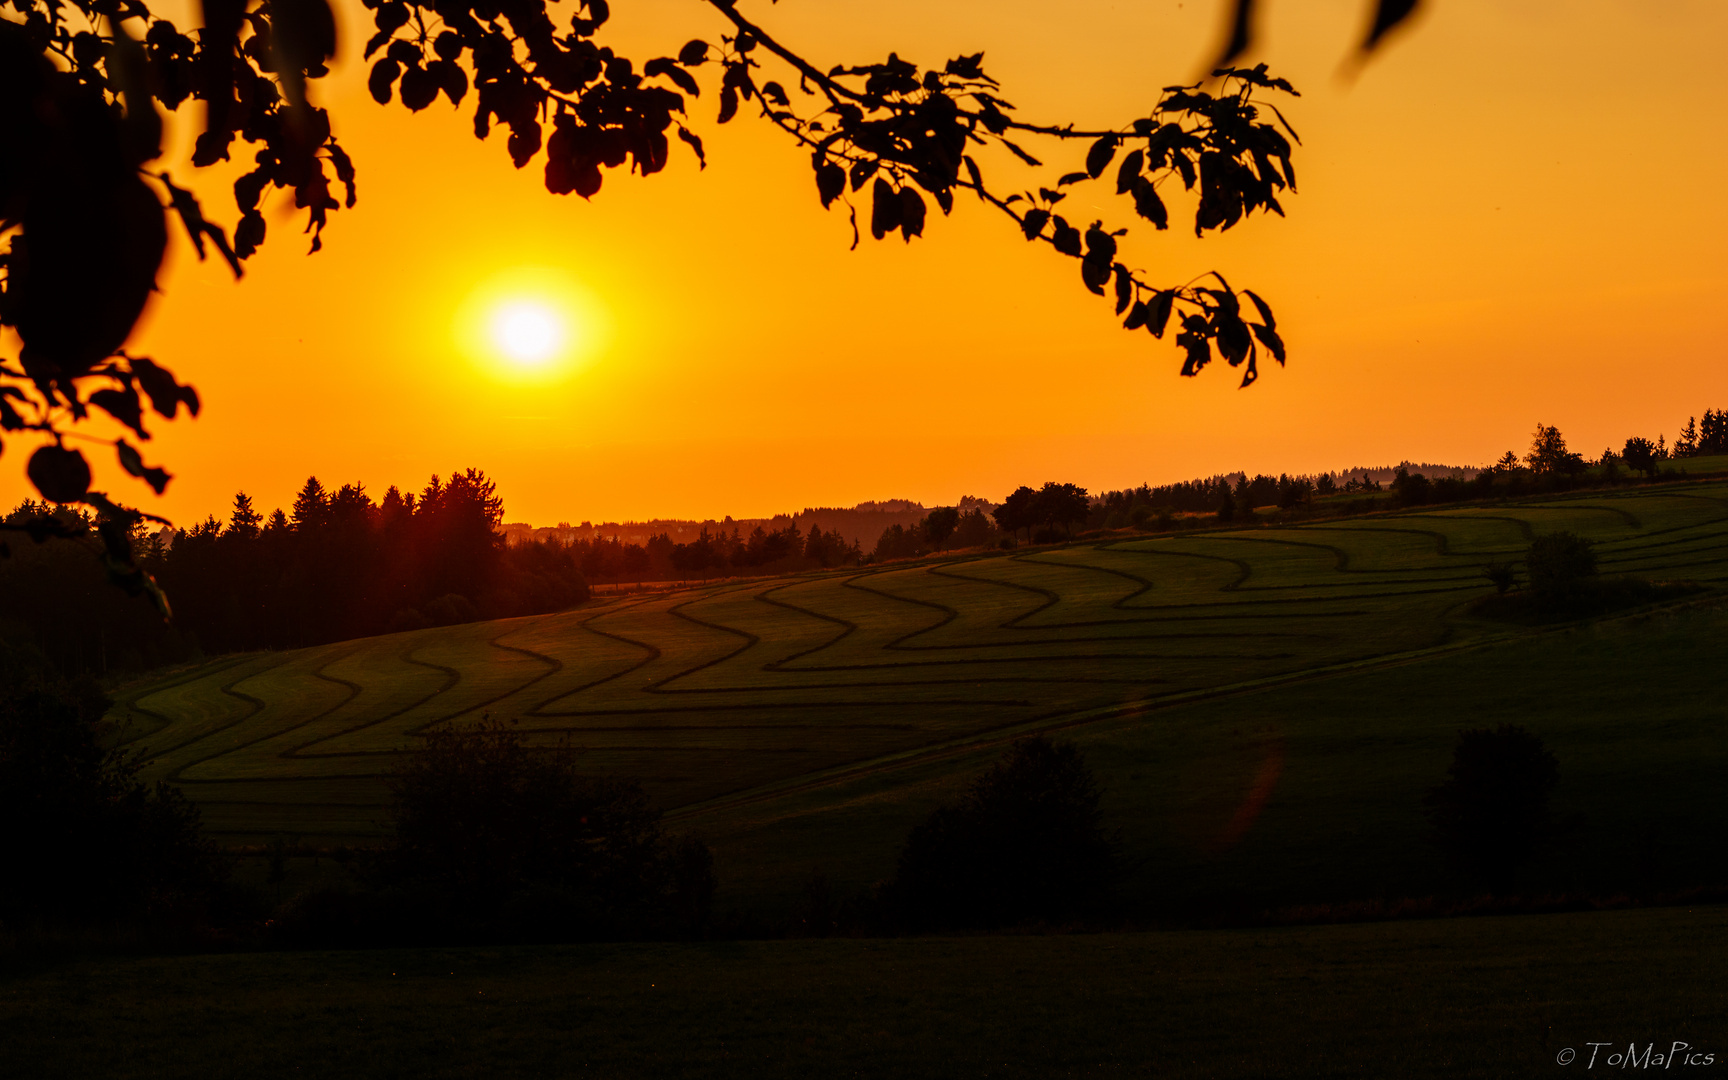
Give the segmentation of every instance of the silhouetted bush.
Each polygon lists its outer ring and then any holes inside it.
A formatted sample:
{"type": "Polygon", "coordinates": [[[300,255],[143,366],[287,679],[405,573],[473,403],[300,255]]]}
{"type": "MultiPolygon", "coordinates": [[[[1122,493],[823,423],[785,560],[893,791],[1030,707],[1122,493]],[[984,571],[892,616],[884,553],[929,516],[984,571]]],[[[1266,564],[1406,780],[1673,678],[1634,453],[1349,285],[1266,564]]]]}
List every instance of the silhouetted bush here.
{"type": "Polygon", "coordinates": [[[466,597],[459,594],[446,594],[424,604],[424,614],[435,625],[444,626],[461,624],[476,621],[479,617],[479,612],[474,603],[466,597]]]}
{"type": "Polygon", "coordinates": [[[398,610],[392,617],[388,626],[388,632],[394,633],[427,628],[433,625],[431,619],[416,608],[404,608],[398,610]]]}
{"type": "Polygon", "coordinates": [[[14,932],[30,927],[159,922],[201,923],[227,872],[224,862],[201,835],[198,811],[174,788],[162,783],[150,786],[137,779],[139,758],[105,751],[98,740],[98,725],[109,703],[91,681],[69,682],[54,675],[37,659],[0,644],[0,834],[0,922],[14,932]]]}
{"type": "Polygon", "coordinates": [[[1424,800],[1437,842],[1459,867],[1497,891],[1509,890],[1519,869],[1551,835],[1548,801],[1559,779],[1559,762],[1536,735],[1516,725],[1503,725],[1497,729],[1461,730],[1446,780],[1429,791],[1424,800]]]}
{"type": "Polygon", "coordinates": [[[956,802],[939,807],[907,836],[894,879],[884,888],[884,914],[908,929],[988,928],[1029,923],[1060,924],[1103,914],[1119,874],[1115,842],[1101,828],[1100,789],[1076,746],[1040,736],[1020,740],[956,802]]]}
{"type": "Polygon", "coordinates": [[[1498,594],[1506,594],[1516,583],[1516,572],[1512,563],[1499,561],[1493,561],[1484,566],[1484,574],[1495,587],[1498,594]]]}
{"type": "Polygon", "coordinates": [[[1492,562],[1485,570],[1501,595],[1482,598],[1471,605],[1474,614],[1516,622],[1535,623],[1568,619],[1580,619],[1677,598],[1701,591],[1701,586],[1689,581],[1655,582],[1633,577],[1598,577],[1592,542],[1567,531],[1538,536],[1527,549],[1525,564],[1529,579],[1529,589],[1508,593],[1515,577],[1511,565],[1492,562]]]}
{"type": "Polygon", "coordinates": [[[1570,532],[1563,531],[1536,537],[1527,550],[1525,562],[1531,589],[1540,595],[1555,595],[1563,593],[1596,574],[1596,559],[1591,541],[1570,532]]]}
{"type": "Polygon", "coordinates": [[[422,748],[408,755],[390,781],[394,800],[393,833],[371,868],[375,884],[396,894],[410,909],[399,914],[434,936],[568,939],[698,932],[706,922],[715,884],[711,855],[698,839],[668,837],[639,782],[586,775],[576,770],[578,752],[566,746],[529,746],[516,728],[490,720],[472,728],[428,732],[422,748]]]}

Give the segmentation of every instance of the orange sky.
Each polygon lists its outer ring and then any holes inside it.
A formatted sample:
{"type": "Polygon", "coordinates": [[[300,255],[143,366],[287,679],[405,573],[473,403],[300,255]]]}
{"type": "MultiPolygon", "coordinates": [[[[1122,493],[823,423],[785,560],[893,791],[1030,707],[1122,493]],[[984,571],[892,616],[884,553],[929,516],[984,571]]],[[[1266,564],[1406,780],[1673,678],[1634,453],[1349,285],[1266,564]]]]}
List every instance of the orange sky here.
{"type": "MultiPolygon", "coordinates": [[[[1005,219],[964,198],[916,242],[850,243],[845,214],[821,210],[805,156],[753,119],[716,127],[711,81],[694,115],[710,151],[706,173],[679,147],[667,172],[646,180],[612,171],[593,202],[544,193],[538,163],[516,173],[501,141],[472,138],[470,113],[441,101],[419,115],[374,105],[353,62],[322,90],[360,173],[360,206],[336,215],[313,257],[285,211],[240,284],[176,243],[158,300],[132,344],[198,386],[207,408],[198,421],[159,425],[145,456],[177,473],[166,497],[154,498],[95,449],[99,483],[181,523],[224,509],[240,487],[266,508],[287,504],[304,477],[419,487],[430,473],[476,465],[497,479],[511,521],[741,516],[899,496],[937,504],[1055,478],[1102,489],[1231,470],[1306,471],[1412,459],[1476,465],[1525,446],[1536,422],[1554,423],[1588,455],[1633,433],[1672,435],[1687,415],[1728,404],[1723,127],[1728,89],[1719,76],[1728,5],[1680,0],[1440,0],[1350,86],[1336,76],[1369,8],[1367,0],[1270,0],[1257,54],[1305,92],[1287,113],[1304,138],[1288,220],[1255,218],[1223,237],[1135,229],[1124,260],[1174,284],[1213,267],[1272,301],[1293,359],[1244,392],[1224,365],[1184,381],[1174,346],[1126,332],[1080,284],[1074,262],[1024,242],[1005,219]],[[554,382],[507,381],[463,351],[453,314],[480,289],[536,266],[564,273],[605,325],[604,343],[554,382]]],[[[778,37],[826,65],[879,60],[891,48],[926,65],[977,49],[1026,118],[1111,125],[1144,113],[1161,85],[1193,78],[1217,42],[1217,3],[1071,3],[742,0],[778,37]]],[[[719,31],[718,19],[693,0],[617,0],[609,42],[642,60],[719,31]]],[[[10,440],[0,499],[24,495],[22,440],[10,440]]],[[[1085,155],[1076,143],[1047,155],[1046,184],[1085,155]]],[[[1130,207],[1098,193],[1102,215],[1132,225],[1130,207]]],[[[203,184],[209,210],[230,221],[219,183],[203,184]]],[[[350,3],[345,49],[364,40],[350,3]]]]}

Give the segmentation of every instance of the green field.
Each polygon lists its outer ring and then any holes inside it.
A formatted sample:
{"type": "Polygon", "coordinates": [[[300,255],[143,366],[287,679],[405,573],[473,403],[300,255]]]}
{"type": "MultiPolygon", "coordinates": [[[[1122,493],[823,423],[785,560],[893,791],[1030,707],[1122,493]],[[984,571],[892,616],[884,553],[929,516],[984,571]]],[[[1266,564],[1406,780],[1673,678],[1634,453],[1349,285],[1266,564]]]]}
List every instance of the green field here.
{"type": "Polygon", "coordinates": [[[1512,1077],[1620,1074],[1720,1075],[1728,1061],[1728,916],[1718,907],[1251,930],[1121,934],[396,950],[70,960],[35,970],[0,971],[0,1071],[22,1077],[701,1077],[1436,1077],[1512,1077]],[[1714,1057],[1712,1066],[1630,1069],[1606,1060],[1632,1043],[1666,1052],[1678,1041],[1714,1057]],[[1613,1042],[1591,1070],[1588,1042],[1613,1042]]]}
{"type": "MultiPolygon", "coordinates": [[[[315,845],[368,843],[383,830],[386,771],[421,730],[491,715],[584,748],[589,769],[640,777],[679,827],[700,830],[715,847],[730,896],[792,902],[814,872],[849,890],[886,875],[904,829],[1019,732],[1055,728],[1083,743],[1107,787],[1110,818],[1141,862],[1134,891],[1186,906],[1224,895],[1282,905],[1441,891],[1434,857],[1420,842],[1420,790],[1440,779],[1457,728],[1512,721],[1537,729],[1562,758],[1561,803],[1584,818],[1577,836],[1653,884],[1687,877],[1681,861],[1724,854],[1714,785],[1728,759],[1722,691],[1728,678],[1728,621],[1709,592],[1680,612],[1535,632],[1470,618],[1464,608],[1490,591],[1482,565],[1519,556],[1533,535],[1565,528],[1596,539],[1604,572],[1713,584],[1728,581],[1728,483],[1707,482],[1471,508],[1451,507],[1312,524],[1105,541],[623,596],[554,615],[409,632],[295,651],[227,657],[122,691],[113,716],[129,743],[150,748],[147,775],[181,784],[221,840],[249,844],[283,833],[315,845]]],[[[1538,876],[1545,888],[1595,887],[1618,877],[1567,863],[1564,850],[1538,876]]]]}

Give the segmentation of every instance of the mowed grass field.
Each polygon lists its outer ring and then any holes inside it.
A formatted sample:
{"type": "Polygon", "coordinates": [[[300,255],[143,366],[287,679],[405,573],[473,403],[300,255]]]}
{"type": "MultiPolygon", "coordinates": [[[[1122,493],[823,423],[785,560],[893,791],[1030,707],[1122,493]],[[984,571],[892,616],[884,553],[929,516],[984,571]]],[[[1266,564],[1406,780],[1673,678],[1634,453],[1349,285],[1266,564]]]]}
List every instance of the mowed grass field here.
{"type": "MultiPolygon", "coordinates": [[[[1583,818],[1574,834],[1655,882],[1680,878],[1701,844],[1721,846],[1716,779],[1727,764],[1728,623],[1708,592],[1682,613],[1533,631],[1469,618],[1467,604],[1490,591],[1482,566],[1519,557],[1533,536],[1566,528],[1597,540],[1603,571],[1716,585],[1728,580],[1728,483],[1706,481],[1478,508],[1450,507],[1304,525],[1113,540],[609,598],[563,614],[417,631],[288,652],[228,657],[123,691],[112,716],[125,743],[149,748],[148,776],[181,784],[220,840],[253,844],[282,833],[315,845],[368,843],[382,834],[391,764],[430,726],[496,716],[545,741],[570,740],[593,771],[638,776],[679,827],[700,831],[716,847],[725,889],[739,899],[792,901],[816,872],[845,890],[885,876],[904,830],[1022,732],[1054,729],[1083,743],[1108,790],[1108,814],[1139,861],[1135,889],[1169,903],[1204,904],[1219,895],[1280,904],[1419,894],[1443,887],[1433,855],[1421,842],[1420,791],[1441,778],[1457,728],[1512,721],[1538,730],[1562,758],[1561,802],[1583,818]]],[[[1557,889],[1613,876],[1569,865],[1562,851],[1540,879],[1557,889]]]]}

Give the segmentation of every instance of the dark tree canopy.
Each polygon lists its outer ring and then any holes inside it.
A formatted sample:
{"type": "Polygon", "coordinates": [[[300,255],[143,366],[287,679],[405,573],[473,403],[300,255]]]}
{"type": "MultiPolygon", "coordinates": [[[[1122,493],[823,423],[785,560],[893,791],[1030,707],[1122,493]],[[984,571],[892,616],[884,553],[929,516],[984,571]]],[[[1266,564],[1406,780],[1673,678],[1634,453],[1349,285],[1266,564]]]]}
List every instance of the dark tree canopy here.
{"type": "MultiPolygon", "coordinates": [[[[716,41],[690,40],[673,56],[627,58],[595,40],[611,16],[607,0],[583,0],[562,14],[542,0],[365,0],[375,31],[364,44],[374,98],[419,112],[439,97],[472,106],[476,137],[506,128],[505,149],[516,168],[537,164],[551,193],[597,195],[607,170],[659,173],[679,140],[701,162],[703,145],[692,118],[704,70],[718,70],[716,123],[750,110],[808,151],[818,199],[845,205],[857,235],[919,237],[933,203],[946,216],[965,192],[1010,218],[1024,236],[1076,261],[1084,288],[1109,300],[1127,330],[1173,335],[1190,377],[1220,357],[1253,383],[1262,350],[1283,364],[1286,351],[1269,304],[1214,271],[1179,282],[1152,277],[1123,260],[1121,226],[1064,215],[1070,186],[1103,183],[1154,230],[1169,228],[1174,185],[1195,194],[1195,233],[1229,230],[1256,212],[1284,213],[1279,198],[1295,190],[1294,131],[1273,99],[1296,91],[1266,69],[1229,66],[1251,44],[1255,0],[1235,0],[1228,43],[1211,80],[1167,87],[1148,113],[1103,126],[1023,119],[977,53],[925,67],[892,53],[878,63],[817,63],[784,44],[730,0],[707,0],[731,28],[716,41]],[[1026,184],[984,175],[981,150],[1000,149],[1034,172],[1026,184]],[[1079,167],[1047,179],[1042,161],[1076,139],[1086,147],[1079,167]]],[[[46,500],[89,505],[114,525],[102,534],[113,578],[133,591],[161,592],[129,556],[128,533],[142,515],[91,489],[90,463],[63,436],[95,408],[131,432],[113,442],[121,467],[160,493],[171,478],[131,443],[148,439],[147,410],[169,420],[202,404],[165,366],[124,350],[163,259],[170,209],[201,256],[215,250],[237,276],[269,232],[262,207],[270,192],[291,193],[316,253],[332,212],[357,203],[356,170],[312,89],[338,48],[329,0],[201,0],[199,28],[179,28],[143,0],[5,0],[0,10],[0,232],[7,240],[0,319],[23,340],[17,358],[0,358],[0,430],[41,434],[26,472],[46,500]],[[237,220],[230,235],[162,166],[163,116],[193,102],[204,119],[189,166],[198,169],[244,154],[253,165],[233,186],[237,220]]],[[[1415,0],[1379,0],[1364,51],[1411,13],[1415,0]]]]}
{"type": "Polygon", "coordinates": [[[507,923],[519,931],[582,938],[705,913],[714,888],[711,858],[701,842],[666,835],[659,814],[636,781],[585,775],[576,769],[581,752],[566,745],[532,745],[514,727],[487,719],[474,727],[433,729],[390,778],[394,802],[393,831],[374,871],[382,885],[399,889],[432,908],[436,926],[498,929],[507,923]]]}
{"type": "Polygon", "coordinates": [[[1101,913],[1120,872],[1114,839],[1102,828],[1101,791],[1077,746],[1040,735],[1020,739],[957,800],[939,807],[909,834],[884,897],[893,916],[912,929],[985,928],[1033,922],[1060,923],[1101,913]]]}
{"type": "Polygon", "coordinates": [[[123,922],[170,916],[198,918],[227,873],[221,857],[201,838],[198,812],[178,790],[162,783],[148,785],[138,779],[139,757],[105,750],[99,725],[110,703],[89,679],[73,683],[56,674],[43,658],[0,644],[0,817],[7,825],[0,837],[0,926],[15,934],[35,925],[123,922]]]}
{"type": "Polygon", "coordinates": [[[1429,791],[1424,800],[1437,842],[1459,865],[1496,890],[1510,889],[1518,869],[1535,853],[1551,831],[1549,800],[1559,780],[1559,762],[1536,735],[1516,725],[1503,725],[1496,729],[1461,730],[1446,780],[1429,791]]]}

